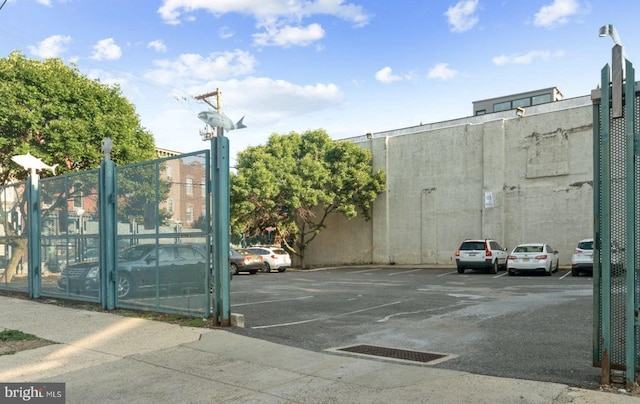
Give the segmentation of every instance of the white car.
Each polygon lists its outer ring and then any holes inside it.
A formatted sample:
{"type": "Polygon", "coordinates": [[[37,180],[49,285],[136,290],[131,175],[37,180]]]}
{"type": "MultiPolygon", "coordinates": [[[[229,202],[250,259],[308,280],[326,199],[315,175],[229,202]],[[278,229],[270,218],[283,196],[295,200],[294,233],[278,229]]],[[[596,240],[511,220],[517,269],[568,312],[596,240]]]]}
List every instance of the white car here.
{"type": "Polygon", "coordinates": [[[572,270],[572,276],[578,276],[582,272],[587,272],[591,274],[593,271],[593,254],[594,240],[591,238],[585,239],[579,241],[576,247],[572,256],[571,262],[572,270]]]}
{"type": "Polygon", "coordinates": [[[557,251],[547,244],[543,243],[529,243],[517,245],[509,255],[507,262],[507,271],[510,276],[514,275],[520,271],[524,271],[541,272],[549,276],[559,268],[559,256],[557,251]]]}
{"type": "Polygon", "coordinates": [[[466,269],[483,270],[495,274],[501,269],[506,269],[507,259],[507,249],[502,247],[497,241],[490,239],[478,239],[474,240],[468,239],[463,241],[455,254],[457,269],[458,273],[463,274],[466,269]]]}
{"type": "MultiPolygon", "coordinates": [[[[581,272],[593,274],[594,240],[593,238],[587,238],[579,241],[573,253],[571,262],[572,268],[572,276],[579,276],[581,272]]],[[[624,267],[623,263],[624,255],[624,249],[621,249],[616,240],[611,240],[611,271],[614,276],[622,276],[624,273],[624,267]]]]}
{"type": "Polygon", "coordinates": [[[262,256],[264,263],[263,272],[269,273],[273,270],[277,270],[279,272],[285,272],[287,268],[291,268],[291,260],[290,256],[283,248],[268,246],[253,246],[246,249],[258,255],[262,256]]]}

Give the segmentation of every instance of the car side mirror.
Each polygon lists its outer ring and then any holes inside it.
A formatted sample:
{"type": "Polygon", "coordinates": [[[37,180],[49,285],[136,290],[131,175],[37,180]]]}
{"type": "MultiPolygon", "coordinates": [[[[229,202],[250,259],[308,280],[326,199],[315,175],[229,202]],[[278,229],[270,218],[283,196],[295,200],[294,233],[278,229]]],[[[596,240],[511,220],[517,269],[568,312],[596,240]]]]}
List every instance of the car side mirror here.
{"type": "Polygon", "coordinates": [[[147,263],[155,262],[156,261],[156,257],[154,256],[148,256],[145,260],[146,264],[147,263]]]}

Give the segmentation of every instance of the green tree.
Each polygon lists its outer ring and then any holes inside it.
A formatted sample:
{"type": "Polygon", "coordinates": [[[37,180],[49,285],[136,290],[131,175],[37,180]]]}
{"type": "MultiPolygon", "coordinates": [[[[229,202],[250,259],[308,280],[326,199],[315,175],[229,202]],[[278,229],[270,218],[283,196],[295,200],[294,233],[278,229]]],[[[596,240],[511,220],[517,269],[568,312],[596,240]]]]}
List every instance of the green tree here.
{"type": "MultiPolygon", "coordinates": [[[[103,157],[100,149],[104,138],[109,137],[113,142],[112,159],[118,165],[155,158],[154,137],[142,127],[134,106],[123,97],[118,86],[104,84],[80,74],[75,66],[67,66],[59,59],[47,59],[43,61],[28,59],[20,52],[13,52],[6,58],[0,59],[0,148],[0,186],[25,179],[29,173],[11,160],[12,156],[29,153],[41,159],[48,165],[57,165],[56,175],[98,167],[103,157]]],[[[76,194],[96,186],[90,182],[86,184],[79,183],[68,189],[61,189],[49,209],[58,209],[76,194]]],[[[13,247],[14,252],[5,272],[5,280],[10,281],[24,246],[20,239],[13,247]]],[[[21,201],[8,209],[24,213],[24,203],[21,201]]],[[[15,231],[8,223],[2,223],[8,236],[14,235],[15,231]]],[[[49,171],[40,171],[40,175],[44,177],[54,175],[49,171]]]]}
{"type": "Polygon", "coordinates": [[[326,218],[334,212],[350,219],[361,213],[366,220],[370,219],[373,202],[384,189],[386,178],[383,169],[373,173],[371,152],[348,141],[333,141],[324,130],[314,130],[299,134],[294,132],[286,135],[272,134],[265,146],[250,147],[238,155],[236,170],[231,176],[231,218],[232,232],[247,233],[251,235],[263,234],[274,230],[278,241],[285,243],[294,255],[298,256],[303,268],[305,250],[326,225],[326,218]]]}

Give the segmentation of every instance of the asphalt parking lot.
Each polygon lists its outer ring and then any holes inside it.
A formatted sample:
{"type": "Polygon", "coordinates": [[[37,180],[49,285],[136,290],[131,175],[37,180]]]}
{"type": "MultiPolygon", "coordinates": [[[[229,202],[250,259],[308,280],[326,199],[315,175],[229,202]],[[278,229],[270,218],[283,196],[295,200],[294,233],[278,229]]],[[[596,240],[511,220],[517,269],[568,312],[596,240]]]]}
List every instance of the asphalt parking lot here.
{"type": "Polygon", "coordinates": [[[455,268],[430,269],[397,267],[341,268],[234,276],[231,286],[231,311],[245,315],[245,328],[233,328],[231,332],[314,351],[330,351],[355,345],[371,346],[428,353],[441,357],[439,361],[411,364],[407,366],[430,366],[471,372],[477,374],[561,383],[584,388],[598,388],[601,370],[592,366],[592,341],[593,293],[592,278],[587,276],[573,277],[566,268],[550,276],[538,275],[507,276],[505,270],[494,275],[473,271],[458,274],[455,268]]]}

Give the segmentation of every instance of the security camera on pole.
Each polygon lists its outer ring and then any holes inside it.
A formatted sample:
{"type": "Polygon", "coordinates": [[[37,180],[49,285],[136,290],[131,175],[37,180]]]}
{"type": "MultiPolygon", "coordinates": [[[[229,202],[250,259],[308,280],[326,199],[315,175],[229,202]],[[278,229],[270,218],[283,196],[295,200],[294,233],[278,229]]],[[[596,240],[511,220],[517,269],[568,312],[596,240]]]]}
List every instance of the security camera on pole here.
{"type": "Polygon", "coordinates": [[[214,312],[216,325],[225,326],[230,326],[231,317],[230,308],[229,243],[230,215],[230,195],[229,172],[230,167],[229,152],[229,139],[223,135],[225,129],[229,131],[246,127],[242,122],[243,117],[235,124],[227,116],[222,113],[220,100],[221,92],[217,88],[217,91],[193,97],[210,105],[215,110],[199,112],[198,118],[215,130],[215,135],[208,131],[200,131],[204,140],[210,140],[212,161],[211,166],[211,188],[213,196],[212,233],[213,241],[214,312]],[[211,104],[207,99],[212,96],[216,96],[216,105],[211,104]]]}

